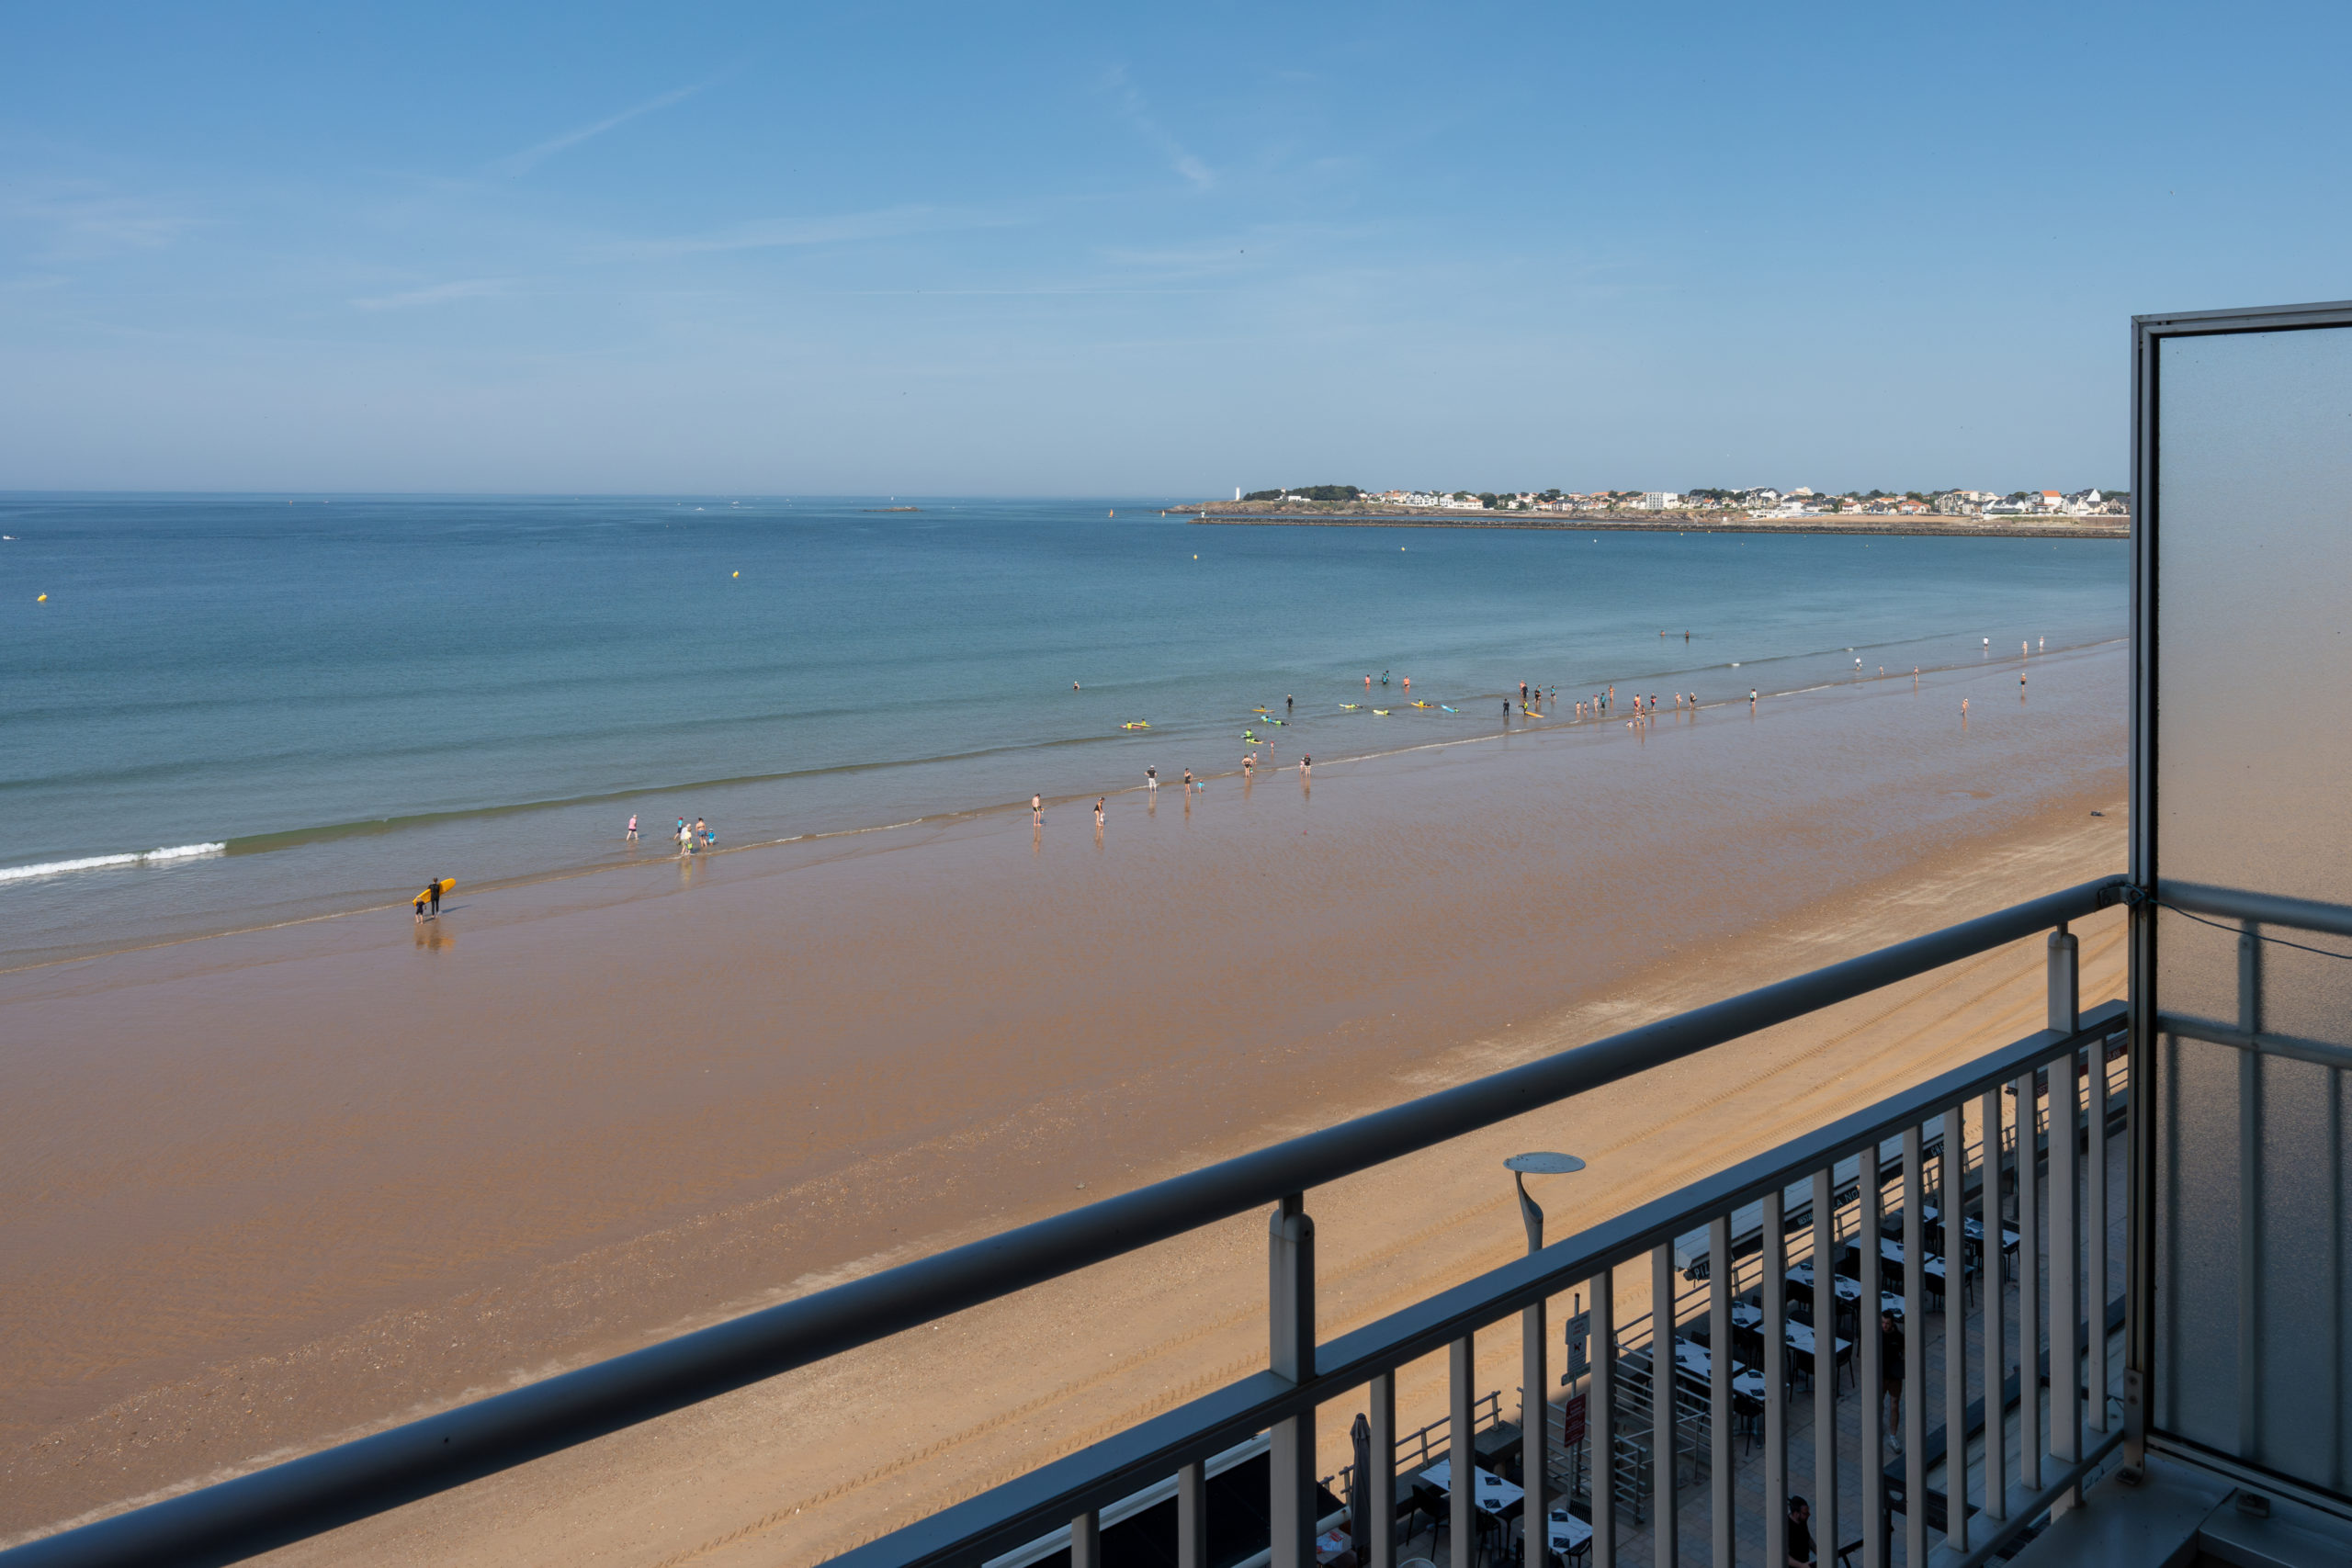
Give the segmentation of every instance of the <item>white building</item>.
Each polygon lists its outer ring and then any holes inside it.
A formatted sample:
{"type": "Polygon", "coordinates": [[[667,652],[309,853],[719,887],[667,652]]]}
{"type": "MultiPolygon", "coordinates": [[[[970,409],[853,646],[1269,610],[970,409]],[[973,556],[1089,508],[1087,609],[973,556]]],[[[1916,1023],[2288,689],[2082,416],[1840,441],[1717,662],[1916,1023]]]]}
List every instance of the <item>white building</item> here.
{"type": "Polygon", "coordinates": [[[1678,492],[1644,492],[1640,505],[1644,510],[1659,511],[1679,508],[1681,503],[1681,499],[1678,492]]]}

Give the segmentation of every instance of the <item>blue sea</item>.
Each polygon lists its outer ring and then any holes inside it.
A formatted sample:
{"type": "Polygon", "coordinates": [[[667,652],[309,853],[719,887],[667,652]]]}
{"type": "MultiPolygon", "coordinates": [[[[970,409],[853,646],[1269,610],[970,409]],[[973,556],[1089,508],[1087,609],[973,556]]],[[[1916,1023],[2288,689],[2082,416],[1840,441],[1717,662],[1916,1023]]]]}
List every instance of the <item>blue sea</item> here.
{"type": "Polygon", "coordinates": [[[476,887],[667,854],[677,818],[707,818],[723,850],[1133,787],[1151,763],[1166,777],[1233,772],[1254,724],[1285,763],[1492,731],[1521,681],[1559,689],[1561,705],[1606,687],[1726,703],[1890,671],[1968,663],[2039,638],[2052,650],[2120,637],[2126,629],[2125,547],[2119,542],[1196,525],[1143,501],[0,495],[0,966],[401,902],[426,878],[451,874],[476,887]],[[1420,697],[1461,711],[1412,711],[1409,732],[1340,706],[1368,700],[1387,708],[1420,697]]]}

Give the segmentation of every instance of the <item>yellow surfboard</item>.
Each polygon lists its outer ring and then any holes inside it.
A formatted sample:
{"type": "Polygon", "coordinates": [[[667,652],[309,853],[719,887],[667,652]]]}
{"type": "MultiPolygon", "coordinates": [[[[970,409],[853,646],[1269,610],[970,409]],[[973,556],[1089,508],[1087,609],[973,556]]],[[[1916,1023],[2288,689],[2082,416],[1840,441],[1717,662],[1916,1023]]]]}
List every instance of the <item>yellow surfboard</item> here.
{"type": "Polygon", "coordinates": [[[456,885],[456,878],[443,878],[436,884],[429,884],[416,896],[416,899],[428,900],[433,897],[437,888],[438,893],[445,897],[452,891],[456,885]]]}

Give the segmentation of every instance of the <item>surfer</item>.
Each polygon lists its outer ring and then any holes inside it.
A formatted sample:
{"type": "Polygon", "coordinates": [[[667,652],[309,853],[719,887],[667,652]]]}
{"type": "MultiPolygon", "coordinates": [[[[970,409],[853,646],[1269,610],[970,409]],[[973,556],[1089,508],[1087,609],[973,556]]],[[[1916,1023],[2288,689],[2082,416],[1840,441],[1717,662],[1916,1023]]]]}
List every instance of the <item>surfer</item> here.
{"type": "Polygon", "coordinates": [[[445,879],[436,877],[431,884],[428,890],[430,902],[429,916],[434,919],[437,918],[445,879]]]}
{"type": "Polygon", "coordinates": [[[1295,696],[1286,695],[1285,702],[1286,714],[1295,709],[1295,696]]]}

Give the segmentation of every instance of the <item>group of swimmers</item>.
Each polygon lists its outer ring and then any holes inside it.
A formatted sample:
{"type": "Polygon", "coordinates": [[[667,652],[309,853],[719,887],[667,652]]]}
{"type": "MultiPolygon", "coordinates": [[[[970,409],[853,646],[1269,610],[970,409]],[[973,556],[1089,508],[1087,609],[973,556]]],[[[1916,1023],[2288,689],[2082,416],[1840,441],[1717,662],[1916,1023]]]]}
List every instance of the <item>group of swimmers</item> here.
{"type": "MultiPolygon", "coordinates": [[[[696,818],[690,826],[684,818],[677,818],[673,834],[678,854],[683,857],[716,848],[716,835],[703,818],[696,818]]],[[[638,816],[630,815],[625,831],[625,842],[638,842],[640,838],[638,816]]]]}

